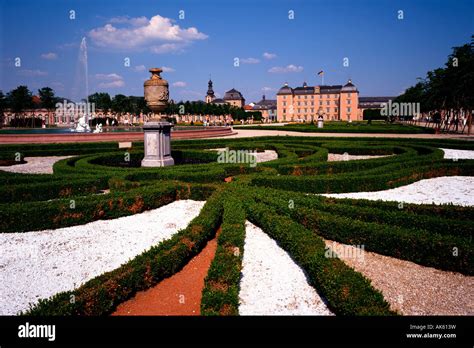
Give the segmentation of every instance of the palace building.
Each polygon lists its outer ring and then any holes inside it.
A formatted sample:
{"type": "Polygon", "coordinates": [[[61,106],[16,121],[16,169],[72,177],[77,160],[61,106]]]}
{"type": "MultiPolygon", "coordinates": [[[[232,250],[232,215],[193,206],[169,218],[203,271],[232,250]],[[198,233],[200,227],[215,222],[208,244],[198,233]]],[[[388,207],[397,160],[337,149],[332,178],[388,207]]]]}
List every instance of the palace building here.
{"type": "Polygon", "coordinates": [[[277,100],[271,99],[266,99],[266,95],[263,95],[261,100],[259,102],[253,103],[252,108],[247,111],[260,111],[262,115],[263,120],[266,122],[273,122],[277,120],[277,100]]]}
{"type": "Polygon", "coordinates": [[[359,99],[359,92],[350,79],[345,85],[326,85],[308,86],[305,81],[301,87],[292,88],[286,84],[277,92],[277,122],[290,121],[311,122],[321,116],[325,120],[341,120],[348,121],[362,120],[363,116],[358,107],[359,99]]]}
{"type": "Polygon", "coordinates": [[[233,88],[226,92],[223,99],[216,98],[213,89],[213,84],[212,80],[209,80],[208,85],[208,89],[207,93],[205,97],[205,103],[222,104],[229,104],[229,105],[241,108],[245,105],[245,99],[239,91],[233,88]]]}

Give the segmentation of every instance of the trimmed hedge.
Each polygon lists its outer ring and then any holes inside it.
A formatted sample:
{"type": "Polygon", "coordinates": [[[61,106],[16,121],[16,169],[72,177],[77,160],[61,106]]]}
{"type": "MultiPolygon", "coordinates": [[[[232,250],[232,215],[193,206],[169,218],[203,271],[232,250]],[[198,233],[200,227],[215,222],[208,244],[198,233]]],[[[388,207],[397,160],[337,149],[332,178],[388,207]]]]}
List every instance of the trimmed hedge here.
{"type": "Polygon", "coordinates": [[[23,314],[36,316],[71,315],[79,315],[92,316],[107,315],[113,312],[119,304],[130,298],[138,292],[150,288],[162,280],[173,275],[184,267],[190,259],[197,255],[214,235],[221,222],[222,210],[222,200],[216,196],[212,196],[205,204],[198,217],[192,220],[186,229],[182,230],[171,238],[148,250],[113,271],[105,273],[88,281],[75,290],[59,293],[48,299],[42,299],[23,314]]]}
{"type": "Polygon", "coordinates": [[[256,186],[262,186],[287,190],[311,193],[336,193],[384,190],[409,184],[422,179],[443,176],[466,175],[474,175],[474,163],[464,162],[464,166],[460,166],[454,163],[436,163],[424,166],[411,168],[407,168],[385,174],[377,174],[356,176],[351,174],[334,176],[256,176],[252,178],[251,183],[256,186]]]}
{"type": "Polygon", "coordinates": [[[275,205],[278,199],[278,205],[284,205],[291,199],[294,203],[295,209],[306,208],[314,210],[333,214],[367,222],[397,226],[410,229],[421,229],[430,234],[435,233],[443,235],[449,235],[470,238],[474,233],[474,226],[468,217],[468,213],[472,213],[474,209],[457,206],[442,206],[407,204],[402,206],[394,205],[378,205],[386,202],[363,200],[330,198],[317,195],[308,196],[304,194],[293,192],[269,189],[258,189],[254,192],[265,201],[271,200],[275,205]],[[457,212],[465,214],[464,219],[449,217],[449,212],[457,212]],[[428,214],[429,210],[424,208],[429,208],[434,209],[440,214],[428,214]]]}
{"type": "Polygon", "coordinates": [[[263,192],[255,196],[257,201],[273,207],[281,214],[285,214],[317,234],[327,239],[347,244],[365,245],[366,250],[414,262],[419,264],[444,270],[460,272],[469,275],[474,275],[474,244],[468,237],[448,234],[439,234],[417,228],[406,228],[394,225],[377,222],[366,222],[355,216],[347,217],[325,212],[317,208],[308,208],[298,204],[294,207],[289,207],[287,200],[271,195],[267,192],[263,192]]]}
{"type": "Polygon", "coordinates": [[[245,204],[247,215],[250,221],[261,228],[275,240],[293,259],[305,272],[309,283],[319,291],[327,301],[329,308],[337,315],[394,315],[380,292],[372,287],[368,279],[348,266],[338,258],[329,258],[325,257],[326,249],[324,241],[312,232],[285,216],[280,216],[273,208],[247,200],[245,204]]]}
{"type": "Polygon", "coordinates": [[[101,190],[108,189],[108,177],[93,177],[89,179],[87,178],[72,180],[55,180],[51,182],[33,183],[28,184],[8,185],[0,187],[0,203],[26,202],[29,201],[42,201],[51,199],[81,196],[98,193],[101,190]]]}
{"type": "Polygon", "coordinates": [[[402,210],[398,209],[398,202],[376,202],[358,200],[309,197],[304,194],[380,190],[404,185],[421,179],[445,175],[474,175],[474,160],[448,161],[438,147],[474,150],[474,143],[456,140],[280,137],[261,137],[256,138],[172,141],[173,155],[179,165],[161,168],[138,168],[143,152],[143,142],[135,143],[130,151],[131,165],[125,166],[124,159],[125,150],[119,150],[116,143],[79,144],[17,145],[0,146],[0,159],[10,159],[18,152],[25,156],[76,155],[54,164],[54,175],[32,175],[0,172],[0,232],[22,232],[78,225],[100,219],[109,219],[133,214],[159,207],[178,199],[209,200],[199,218],[176,236],[143,254],[116,270],[100,276],[75,290],[60,294],[35,306],[32,314],[107,314],[137,291],[147,288],[179,269],[211,239],[222,220],[222,231],[218,238],[218,248],[205,282],[201,310],[204,315],[238,315],[238,296],[246,217],[271,235],[305,271],[311,284],[328,300],[330,308],[337,314],[359,315],[392,314],[380,293],[372,288],[369,281],[337,259],[324,258],[324,243],[318,233],[325,237],[351,244],[357,242],[367,245],[367,249],[443,269],[451,269],[471,274],[473,261],[472,226],[474,211],[473,207],[460,207],[404,204],[402,210]],[[270,149],[278,151],[279,159],[252,167],[245,164],[216,163],[217,153],[203,149],[224,148],[262,151],[270,149]],[[369,155],[395,154],[391,157],[357,161],[326,162],[328,153],[344,153],[369,155]],[[455,259],[446,251],[453,246],[459,247],[459,256],[455,259]],[[289,199],[293,199],[298,209],[287,209],[289,199]],[[102,195],[95,194],[104,187],[110,189],[110,193],[102,195]],[[69,303],[71,293],[77,297],[73,307],[69,303]]]}
{"type": "Polygon", "coordinates": [[[205,280],[205,286],[202,293],[201,310],[201,315],[238,315],[240,283],[245,236],[245,212],[239,200],[233,196],[226,195],[224,198],[224,211],[222,224],[215,256],[212,262],[205,280]]]}
{"type": "Polygon", "coordinates": [[[101,219],[111,219],[134,214],[159,207],[170,203],[177,199],[194,199],[201,200],[206,199],[216,188],[211,186],[193,185],[176,182],[163,182],[158,185],[141,187],[127,192],[119,192],[101,195],[74,198],[74,208],[71,207],[71,199],[60,199],[52,201],[8,204],[0,204],[0,232],[22,232],[57,228],[78,225],[101,219]]]}

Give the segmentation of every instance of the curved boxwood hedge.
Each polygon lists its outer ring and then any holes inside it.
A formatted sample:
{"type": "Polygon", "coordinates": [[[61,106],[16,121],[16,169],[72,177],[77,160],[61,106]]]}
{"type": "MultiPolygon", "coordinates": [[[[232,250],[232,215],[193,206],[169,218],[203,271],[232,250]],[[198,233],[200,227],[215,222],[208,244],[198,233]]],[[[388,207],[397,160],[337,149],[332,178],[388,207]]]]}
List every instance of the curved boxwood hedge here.
{"type": "MultiPolygon", "coordinates": [[[[0,232],[23,232],[72,226],[100,219],[109,219],[153,209],[178,199],[209,200],[199,217],[177,236],[141,255],[115,271],[102,275],[73,291],[60,294],[35,306],[30,314],[67,314],[98,315],[107,314],[137,291],[147,288],[178,270],[212,238],[222,220],[222,231],[218,239],[218,249],[207,277],[201,307],[203,315],[238,315],[238,290],[246,217],[272,236],[305,271],[310,282],[326,299],[330,307],[338,315],[392,314],[383,298],[362,275],[345,266],[341,260],[322,258],[323,242],[320,236],[346,243],[364,243],[369,250],[431,266],[471,274],[473,269],[472,221],[474,217],[474,207],[463,207],[405,204],[400,210],[397,202],[380,202],[307,196],[308,193],[327,193],[382,190],[437,176],[474,174],[474,160],[444,160],[441,148],[474,150],[474,143],[456,140],[343,138],[273,137],[246,138],[173,141],[173,153],[180,165],[162,168],[142,168],[122,163],[126,150],[119,150],[116,143],[81,144],[20,145],[0,145],[0,159],[11,159],[17,152],[24,156],[75,156],[55,163],[53,175],[19,174],[0,172],[0,232]],[[279,156],[277,160],[259,164],[254,169],[243,163],[217,163],[217,153],[206,149],[226,148],[237,150],[275,150],[279,156]],[[353,161],[327,162],[328,153],[345,153],[362,155],[393,155],[385,158],[353,161]],[[452,258],[447,249],[459,246],[459,258],[452,258]],[[68,303],[71,293],[79,299],[73,307],[68,303]],[[288,200],[293,200],[297,209],[288,209],[288,200]],[[188,239],[196,245],[189,249],[188,239]],[[240,252],[237,257],[231,250],[240,252]]],[[[143,152],[143,143],[134,143],[129,152],[133,163],[138,164],[143,152]]]]}

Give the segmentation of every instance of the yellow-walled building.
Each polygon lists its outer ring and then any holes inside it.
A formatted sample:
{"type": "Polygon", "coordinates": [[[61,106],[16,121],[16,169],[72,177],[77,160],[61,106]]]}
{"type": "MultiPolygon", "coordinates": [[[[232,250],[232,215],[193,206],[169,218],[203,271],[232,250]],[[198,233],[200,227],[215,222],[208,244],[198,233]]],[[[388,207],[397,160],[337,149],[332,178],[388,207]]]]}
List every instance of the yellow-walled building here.
{"type": "Polygon", "coordinates": [[[277,92],[277,122],[291,121],[300,122],[310,122],[316,120],[321,116],[326,120],[336,120],[351,121],[362,120],[362,112],[358,110],[359,92],[354,84],[349,80],[344,86],[340,85],[330,85],[308,86],[305,81],[301,87],[292,88],[286,84],[277,92]]]}

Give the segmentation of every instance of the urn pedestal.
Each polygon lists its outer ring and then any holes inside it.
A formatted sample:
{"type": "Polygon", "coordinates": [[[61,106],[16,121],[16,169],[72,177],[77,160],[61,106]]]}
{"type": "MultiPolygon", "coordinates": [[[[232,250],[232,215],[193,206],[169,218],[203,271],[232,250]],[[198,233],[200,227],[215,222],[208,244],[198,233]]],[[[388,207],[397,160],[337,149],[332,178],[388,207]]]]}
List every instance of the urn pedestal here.
{"type": "Polygon", "coordinates": [[[144,131],[144,146],[145,156],[141,163],[141,167],[158,167],[174,165],[174,161],[171,155],[171,151],[170,136],[173,125],[168,122],[159,120],[155,118],[157,114],[163,111],[167,106],[169,97],[168,82],[161,78],[160,74],[163,70],[155,67],[149,70],[152,74],[151,78],[144,83],[144,95],[146,103],[153,113],[151,121],[145,123],[143,127],[144,131]]]}
{"type": "Polygon", "coordinates": [[[168,122],[148,122],[143,126],[144,132],[144,146],[145,156],[141,163],[141,167],[160,167],[174,165],[174,161],[171,155],[170,136],[172,124],[168,122]]]}

